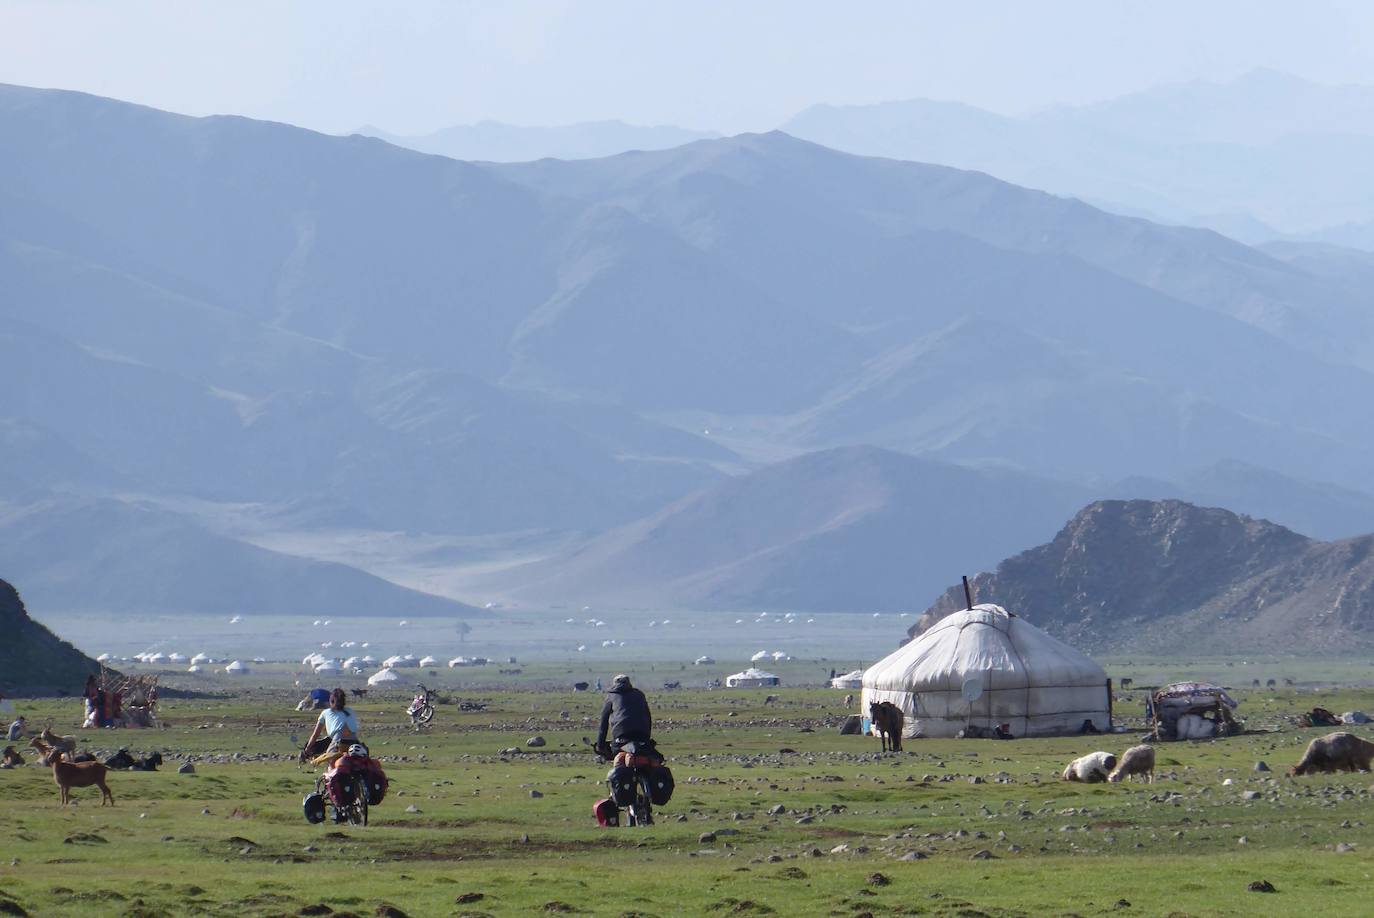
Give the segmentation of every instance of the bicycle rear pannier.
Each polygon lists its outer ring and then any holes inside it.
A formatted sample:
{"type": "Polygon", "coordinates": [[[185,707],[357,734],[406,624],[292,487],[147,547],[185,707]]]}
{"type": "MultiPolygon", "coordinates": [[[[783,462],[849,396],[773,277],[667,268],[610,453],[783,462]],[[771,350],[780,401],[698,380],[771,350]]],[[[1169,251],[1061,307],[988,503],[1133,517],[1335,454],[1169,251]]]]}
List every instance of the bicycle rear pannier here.
{"type": "Polygon", "coordinates": [[[623,807],[632,805],[635,800],[636,793],[634,769],[623,766],[616,766],[609,771],[607,777],[607,783],[610,790],[611,798],[617,806],[623,807]]]}
{"type": "Polygon", "coordinates": [[[661,764],[645,770],[647,774],[650,792],[650,798],[653,805],[658,806],[666,805],[670,800],[674,790],[674,780],[670,769],[665,765],[661,764]]]}

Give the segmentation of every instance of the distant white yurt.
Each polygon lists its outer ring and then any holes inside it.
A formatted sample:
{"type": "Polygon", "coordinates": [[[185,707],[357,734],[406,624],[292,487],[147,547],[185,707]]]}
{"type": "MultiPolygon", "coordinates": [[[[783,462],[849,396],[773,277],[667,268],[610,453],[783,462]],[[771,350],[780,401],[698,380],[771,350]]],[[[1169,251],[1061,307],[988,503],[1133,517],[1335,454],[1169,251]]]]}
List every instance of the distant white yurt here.
{"type": "Polygon", "coordinates": [[[372,655],[368,654],[360,658],[358,662],[362,664],[370,665],[376,663],[375,659],[372,655]]]}
{"type": "Polygon", "coordinates": [[[150,664],[159,664],[167,662],[167,656],[161,652],[157,652],[148,656],[145,661],[150,664]]]}
{"type": "Polygon", "coordinates": [[[203,653],[198,653],[189,661],[194,665],[198,665],[210,662],[210,658],[207,654],[203,653]]]}
{"type": "Polygon", "coordinates": [[[747,688],[776,686],[780,684],[779,676],[751,667],[744,671],[728,676],[725,681],[728,688],[747,688]]]}
{"type": "Polygon", "coordinates": [[[360,659],[356,656],[352,656],[343,661],[342,666],[346,669],[353,669],[360,663],[360,659]]]}
{"type": "Polygon", "coordinates": [[[368,685],[373,686],[384,685],[401,682],[401,678],[393,669],[387,668],[383,668],[368,678],[368,685]]]}
{"type": "Polygon", "coordinates": [[[987,729],[1006,723],[1015,737],[1075,734],[1088,719],[1101,731],[1109,727],[1109,699],[1106,671],[1085,655],[997,605],[981,604],[941,619],[925,633],[869,668],[863,675],[862,710],[866,712],[871,702],[891,701],[905,712],[905,736],[951,737],[970,724],[987,729]]]}
{"type": "Polygon", "coordinates": [[[240,660],[234,660],[225,667],[225,673],[233,675],[241,675],[249,673],[250,670],[240,660]]]}
{"type": "Polygon", "coordinates": [[[426,668],[439,665],[436,658],[432,656],[426,656],[420,660],[418,665],[423,668],[426,668]]]}
{"type": "Polygon", "coordinates": [[[394,655],[382,661],[381,666],[384,668],[391,668],[403,664],[404,658],[400,655],[394,655]]]}
{"type": "Polygon", "coordinates": [[[457,657],[450,659],[446,665],[450,668],[454,668],[467,665],[469,661],[466,657],[458,656],[457,657]]]}
{"type": "Polygon", "coordinates": [[[772,659],[776,662],[784,662],[789,661],[793,658],[784,651],[776,651],[771,654],[772,659]]]}
{"type": "Polygon", "coordinates": [[[694,659],[694,665],[713,665],[716,661],[708,655],[704,655],[694,659]]]}
{"type": "Polygon", "coordinates": [[[757,662],[771,658],[771,654],[765,650],[761,650],[751,656],[751,662],[757,662]]]}
{"type": "Polygon", "coordinates": [[[338,661],[332,659],[323,661],[314,667],[315,674],[327,674],[340,672],[342,668],[338,661]]]}
{"type": "Polygon", "coordinates": [[[183,654],[175,652],[169,654],[167,659],[169,663],[186,663],[189,659],[183,654]]]}
{"type": "Polygon", "coordinates": [[[846,674],[838,676],[830,680],[830,687],[837,689],[844,689],[849,690],[862,688],[864,671],[862,670],[855,670],[846,674]]]}
{"type": "Polygon", "coordinates": [[[112,655],[108,653],[103,653],[96,658],[97,662],[105,662],[109,661],[113,659],[112,655]]]}
{"type": "Polygon", "coordinates": [[[192,674],[201,672],[201,666],[193,664],[188,667],[187,672],[192,674]]]}

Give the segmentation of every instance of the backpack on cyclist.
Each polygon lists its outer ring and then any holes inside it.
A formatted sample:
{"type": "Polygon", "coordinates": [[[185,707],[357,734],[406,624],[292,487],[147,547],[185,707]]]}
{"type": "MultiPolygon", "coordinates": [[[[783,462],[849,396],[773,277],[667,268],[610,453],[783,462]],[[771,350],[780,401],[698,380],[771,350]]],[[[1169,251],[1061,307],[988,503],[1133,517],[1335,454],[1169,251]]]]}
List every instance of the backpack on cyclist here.
{"type": "Polygon", "coordinates": [[[608,798],[597,801],[594,805],[594,811],[599,827],[614,827],[619,825],[619,808],[613,800],[608,798]]]}
{"type": "Polygon", "coordinates": [[[609,788],[612,801],[618,806],[625,807],[633,804],[636,796],[636,785],[634,768],[623,765],[616,765],[607,773],[607,784],[609,788]]]}
{"type": "Polygon", "coordinates": [[[647,770],[648,774],[651,803],[655,806],[662,806],[667,804],[671,799],[675,786],[672,774],[669,768],[662,763],[647,770]]]}

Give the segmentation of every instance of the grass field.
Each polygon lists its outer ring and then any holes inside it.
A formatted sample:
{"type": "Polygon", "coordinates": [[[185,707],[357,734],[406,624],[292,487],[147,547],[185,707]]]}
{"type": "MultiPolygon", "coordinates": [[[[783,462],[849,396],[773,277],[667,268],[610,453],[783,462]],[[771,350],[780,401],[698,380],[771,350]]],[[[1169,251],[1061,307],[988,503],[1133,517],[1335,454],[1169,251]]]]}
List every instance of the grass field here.
{"type": "MultiPolygon", "coordinates": [[[[1268,731],[1221,741],[1162,745],[1155,785],[1076,785],[1057,780],[1066,760],[1096,748],[1120,752],[1138,735],[1012,741],[915,740],[900,754],[878,754],[876,739],[838,735],[842,692],[783,688],[780,703],[765,706],[763,693],[690,690],[651,693],[661,742],[677,777],[676,795],[650,829],[599,829],[590,815],[606,772],[581,742],[592,733],[600,696],[549,690],[474,691],[483,713],[442,704],[432,727],[418,735],[405,723],[402,693],[358,704],[366,737],[392,777],[391,792],[366,829],[308,825],[299,806],[314,777],[287,759],[310,723],[294,711],[295,689],[265,687],[242,694],[164,702],[164,731],[82,732],[83,747],[165,752],[164,772],[111,774],[117,807],[101,809],[91,788],[74,791],[79,805],[63,811],[49,771],[32,766],[0,773],[0,915],[576,914],[617,915],[1369,915],[1374,909],[1374,817],[1368,773],[1292,779],[1283,774],[1311,737],[1330,731],[1293,728],[1286,716],[1313,707],[1374,710],[1374,689],[1240,691],[1247,726],[1268,731]],[[177,775],[176,765],[189,755],[197,774],[177,775]],[[1250,892],[1249,883],[1264,880],[1277,892],[1250,892]],[[524,745],[535,734],[548,741],[540,750],[524,745]]],[[[21,703],[30,720],[78,733],[71,700],[21,703]]],[[[1134,716],[1138,694],[1118,709],[1134,716]]]]}

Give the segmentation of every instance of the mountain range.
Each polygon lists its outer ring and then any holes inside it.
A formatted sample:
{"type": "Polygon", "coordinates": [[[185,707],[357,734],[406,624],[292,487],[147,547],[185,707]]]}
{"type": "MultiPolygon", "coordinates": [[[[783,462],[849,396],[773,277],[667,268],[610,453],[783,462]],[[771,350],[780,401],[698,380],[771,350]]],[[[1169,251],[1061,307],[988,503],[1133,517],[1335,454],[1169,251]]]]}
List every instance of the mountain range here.
{"type": "Polygon", "coordinates": [[[549,158],[566,159],[598,158],[627,151],[664,149],[718,135],[668,125],[654,126],[635,125],[616,120],[599,121],[547,127],[542,126],[528,127],[488,120],[472,124],[456,125],[421,135],[396,135],[370,125],[359,128],[353,133],[384,140],[397,146],[462,160],[512,162],[549,158]]]}
{"type": "MultiPolygon", "coordinates": [[[[1214,508],[1204,508],[1178,501],[1102,501],[1084,508],[1048,543],[1008,558],[971,581],[976,601],[996,603],[1086,649],[1170,653],[1259,651],[1356,652],[1370,647],[1369,628],[1374,621],[1374,535],[1321,543],[1274,524],[1214,508]]],[[[962,587],[949,587],[908,632],[913,637],[943,617],[966,606],[962,587]]]]}
{"type": "MultiPolygon", "coordinates": [[[[358,136],[338,137],[235,117],[189,118],[77,93],[0,86],[0,390],[0,440],[16,452],[0,473],[9,526],[6,574],[51,602],[78,607],[124,602],[96,572],[130,564],[153,579],[181,545],[236,572],[221,598],[247,609],[347,604],[345,573],[307,557],[270,552],[215,523],[216,507],[312,508],[290,525],[328,531],[548,535],[550,550],[519,573],[476,576],[453,598],[580,593],[642,604],[904,606],[976,559],[982,565],[1049,536],[1071,512],[1094,498],[1224,494],[1232,510],[1267,514],[1325,538],[1374,530],[1366,481],[1374,439],[1374,316],[1367,307],[1369,263],[1320,245],[1252,248],[1205,230],[1164,226],[954,168],[845,154],[780,133],[700,140],[670,149],[575,161],[470,164],[358,136]],[[979,512],[961,522],[940,488],[960,489],[979,512]],[[107,544],[136,529],[138,552],[101,560],[107,544]],[[910,540],[929,547],[927,566],[900,568],[910,540]]],[[[371,605],[424,603],[395,584],[367,581],[371,605]]],[[[163,605],[194,608],[194,581],[167,575],[163,605]]]]}
{"type": "Polygon", "coordinates": [[[851,106],[815,105],[780,126],[787,133],[850,152],[937,163],[986,172],[1019,184],[1078,197],[1116,211],[1216,229],[1251,243],[1289,237],[1370,248],[1374,231],[1374,86],[1323,86],[1287,74],[1261,68],[1224,83],[1201,81],[1163,86],[1088,105],[1050,108],[1011,117],[959,103],[920,99],[851,106]]]}

